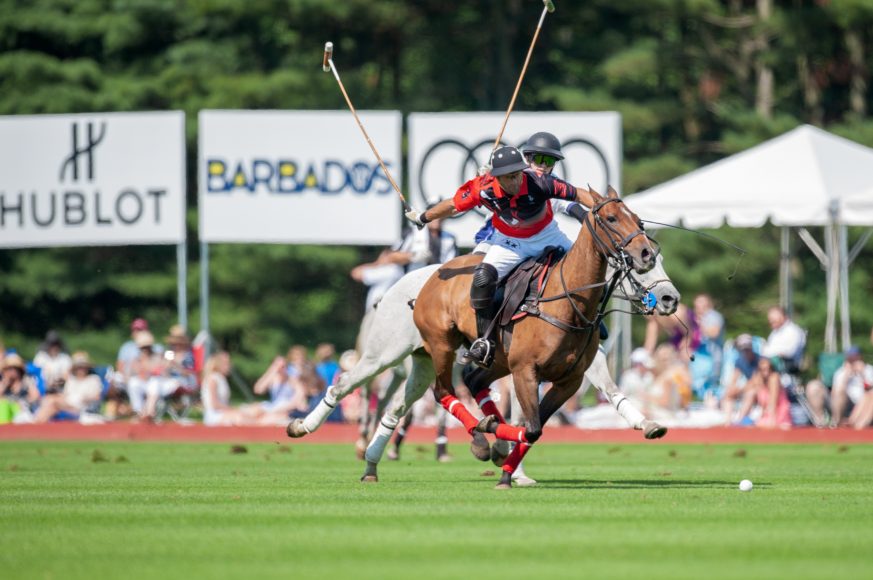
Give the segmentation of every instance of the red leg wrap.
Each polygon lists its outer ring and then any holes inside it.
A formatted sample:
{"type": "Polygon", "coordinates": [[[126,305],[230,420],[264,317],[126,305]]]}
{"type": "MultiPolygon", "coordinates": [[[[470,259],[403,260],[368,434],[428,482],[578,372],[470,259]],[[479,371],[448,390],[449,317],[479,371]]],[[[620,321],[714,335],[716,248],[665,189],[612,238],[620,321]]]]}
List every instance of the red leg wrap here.
{"type": "Polygon", "coordinates": [[[532,446],[532,445],[525,443],[520,443],[515,446],[502,467],[502,471],[512,474],[517,468],[526,454],[532,446]]]}
{"type": "Polygon", "coordinates": [[[484,389],[475,396],[477,402],[485,415],[495,415],[500,423],[506,423],[502,415],[490,397],[490,390],[484,389]]]}
{"type": "Polygon", "coordinates": [[[525,427],[521,426],[513,426],[505,424],[501,424],[497,426],[496,433],[496,438],[516,442],[527,442],[525,434],[525,427]]]}
{"type": "Polygon", "coordinates": [[[441,405],[450,413],[460,421],[462,422],[468,433],[472,433],[480,421],[474,417],[454,395],[447,395],[440,400],[441,405]]]}

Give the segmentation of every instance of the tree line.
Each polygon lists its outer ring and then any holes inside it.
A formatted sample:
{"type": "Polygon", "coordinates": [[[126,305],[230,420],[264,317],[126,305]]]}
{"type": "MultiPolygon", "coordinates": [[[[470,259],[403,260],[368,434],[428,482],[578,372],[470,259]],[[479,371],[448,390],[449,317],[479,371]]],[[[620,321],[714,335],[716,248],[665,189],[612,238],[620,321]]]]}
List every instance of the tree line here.
{"type": "MultiPolygon", "coordinates": [[[[505,110],[543,5],[536,0],[484,0],[477,2],[374,0],[253,0],[247,3],[230,0],[0,0],[0,115],[180,109],[186,111],[188,156],[196,160],[196,118],[200,109],[345,109],[334,79],[319,67],[324,41],[334,41],[345,84],[359,109],[399,109],[404,112],[505,110]]],[[[873,33],[873,0],[590,0],[584,3],[557,0],[556,12],[547,16],[516,107],[528,111],[620,111],[624,128],[624,193],[635,192],[751,146],[807,122],[873,147],[869,84],[873,33]]],[[[169,327],[175,316],[175,262],[173,248],[115,247],[0,251],[0,338],[28,353],[49,328],[56,328],[99,360],[110,361],[133,316],[146,316],[156,328],[169,327]]],[[[340,349],[352,346],[361,312],[363,290],[348,278],[350,267],[375,255],[377,248],[218,245],[211,249],[212,331],[219,341],[237,353],[237,363],[249,378],[292,343],[336,342],[340,349]]],[[[715,233],[748,249],[735,278],[726,280],[738,257],[717,244],[679,232],[658,233],[672,277],[687,296],[707,290],[727,317],[729,334],[745,331],[767,334],[763,308],[777,300],[778,231],[768,226],[757,230],[724,230],[715,233]]],[[[794,259],[797,320],[810,330],[810,351],[820,349],[824,323],[823,274],[813,255],[801,248],[794,259]]],[[[196,164],[188,164],[188,231],[190,319],[197,330],[196,164]]],[[[859,343],[873,325],[873,310],[859,299],[873,290],[869,268],[852,270],[853,326],[859,343]]],[[[872,252],[866,248],[855,264],[864,264],[872,252]]]]}

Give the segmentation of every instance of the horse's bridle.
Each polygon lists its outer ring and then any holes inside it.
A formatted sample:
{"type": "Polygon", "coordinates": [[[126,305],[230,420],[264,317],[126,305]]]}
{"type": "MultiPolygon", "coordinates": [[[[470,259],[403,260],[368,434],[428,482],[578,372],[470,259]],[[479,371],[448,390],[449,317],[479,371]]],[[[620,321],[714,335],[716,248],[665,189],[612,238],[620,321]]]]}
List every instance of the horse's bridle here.
{"type": "MultiPolygon", "coordinates": [[[[588,228],[596,244],[608,261],[617,269],[630,265],[632,260],[625,251],[625,247],[634,239],[641,235],[646,235],[642,221],[638,219],[638,229],[623,238],[617,229],[599,215],[599,210],[611,203],[624,204],[620,198],[607,198],[596,204],[585,216],[582,224],[588,228]],[[607,237],[608,243],[604,241],[595,229],[595,224],[600,227],[607,237]],[[594,225],[589,217],[593,215],[594,225]]],[[[651,238],[649,243],[656,244],[651,238]]],[[[659,252],[656,247],[656,254],[659,252]]]]}
{"type": "Polygon", "coordinates": [[[599,210],[610,203],[624,203],[618,198],[607,198],[596,204],[583,218],[583,226],[589,229],[596,246],[614,270],[613,276],[607,280],[568,290],[564,275],[565,260],[560,261],[559,276],[561,282],[563,293],[551,297],[541,298],[539,302],[547,302],[564,298],[568,300],[575,313],[584,324],[578,326],[559,321],[560,325],[547,317],[543,319],[564,330],[577,332],[589,329],[598,324],[603,317],[605,307],[619,282],[628,276],[632,270],[632,260],[625,250],[625,246],[638,236],[646,234],[641,223],[639,229],[622,238],[620,232],[605,220],[599,216],[599,210]],[[606,290],[603,295],[595,318],[592,322],[581,312],[573,296],[580,291],[605,286],[606,290]],[[599,236],[598,229],[606,233],[608,243],[599,236]],[[591,215],[599,228],[595,229],[591,221],[591,215]]]}
{"type": "MultiPolygon", "coordinates": [[[[639,229],[622,238],[619,231],[598,215],[599,210],[610,203],[624,203],[618,198],[607,198],[595,205],[583,218],[583,227],[588,227],[597,248],[614,270],[612,277],[607,280],[568,290],[564,275],[564,265],[567,260],[560,260],[559,273],[563,293],[547,298],[540,298],[541,303],[565,298],[570,304],[575,314],[582,322],[579,326],[554,318],[538,309],[530,313],[567,332],[589,331],[588,340],[582,350],[584,353],[594,336],[594,328],[599,325],[604,316],[607,303],[621,280],[628,277],[632,270],[632,259],[625,251],[625,246],[639,235],[645,235],[642,223],[638,221],[639,229]],[[594,320],[589,320],[580,309],[573,296],[580,291],[605,286],[594,320]],[[591,215],[599,229],[606,233],[608,243],[601,238],[591,221],[591,215]]],[[[582,357],[578,355],[561,377],[569,376],[582,357]]]]}

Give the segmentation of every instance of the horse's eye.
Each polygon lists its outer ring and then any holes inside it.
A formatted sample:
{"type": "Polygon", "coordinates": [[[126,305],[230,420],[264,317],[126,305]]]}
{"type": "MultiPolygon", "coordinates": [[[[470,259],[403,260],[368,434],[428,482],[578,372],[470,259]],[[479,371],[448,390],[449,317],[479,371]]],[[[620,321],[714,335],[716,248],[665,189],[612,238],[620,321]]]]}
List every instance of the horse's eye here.
{"type": "Polygon", "coordinates": [[[617,222],[617,218],[614,216],[611,215],[606,218],[608,223],[615,223],[617,222]]]}
{"type": "Polygon", "coordinates": [[[641,231],[642,229],[644,232],[645,228],[643,222],[640,220],[638,223],[638,227],[639,227],[641,231]]]}

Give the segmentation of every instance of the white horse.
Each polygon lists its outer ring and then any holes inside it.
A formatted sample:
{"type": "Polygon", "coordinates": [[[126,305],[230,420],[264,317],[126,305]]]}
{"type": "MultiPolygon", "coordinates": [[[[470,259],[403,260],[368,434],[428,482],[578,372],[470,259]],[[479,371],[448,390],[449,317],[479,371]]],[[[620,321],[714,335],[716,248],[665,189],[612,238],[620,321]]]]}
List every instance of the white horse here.
{"type": "MultiPolygon", "coordinates": [[[[299,438],[313,432],[321,426],[340,400],[387,369],[398,367],[402,369],[405,358],[412,356],[412,364],[404,389],[395,394],[366,451],[367,472],[375,478],[376,467],[395,428],[414,402],[421,398],[435,378],[431,357],[424,351],[421,336],[413,320],[413,304],[426,280],[442,266],[438,264],[416,270],[407,274],[388,291],[379,303],[358,364],[348,372],[341,375],[336,385],[329,387],[322,401],[303,419],[295,419],[286,426],[288,437],[299,438]]],[[[666,428],[645,418],[620,391],[610,375],[605,356],[601,349],[585,374],[586,379],[598,388],[631,427],[644,431],[645,438],[658,438],[666,434],[666,428]]],[[[620,293],[632,300],[655,299],[658,314],[671,315],[678,307],[680,295],[665,272],[659,254],[656,267],[645,274],[631,274],[621,282],[620,293]]],[[[487,440],[482,434],[474,433],[473,452],[480,460],[487,460],[491,456],[487,440]]],[[[402,381],[394,379],[391,386],[396,389],[402,381]]]]}

